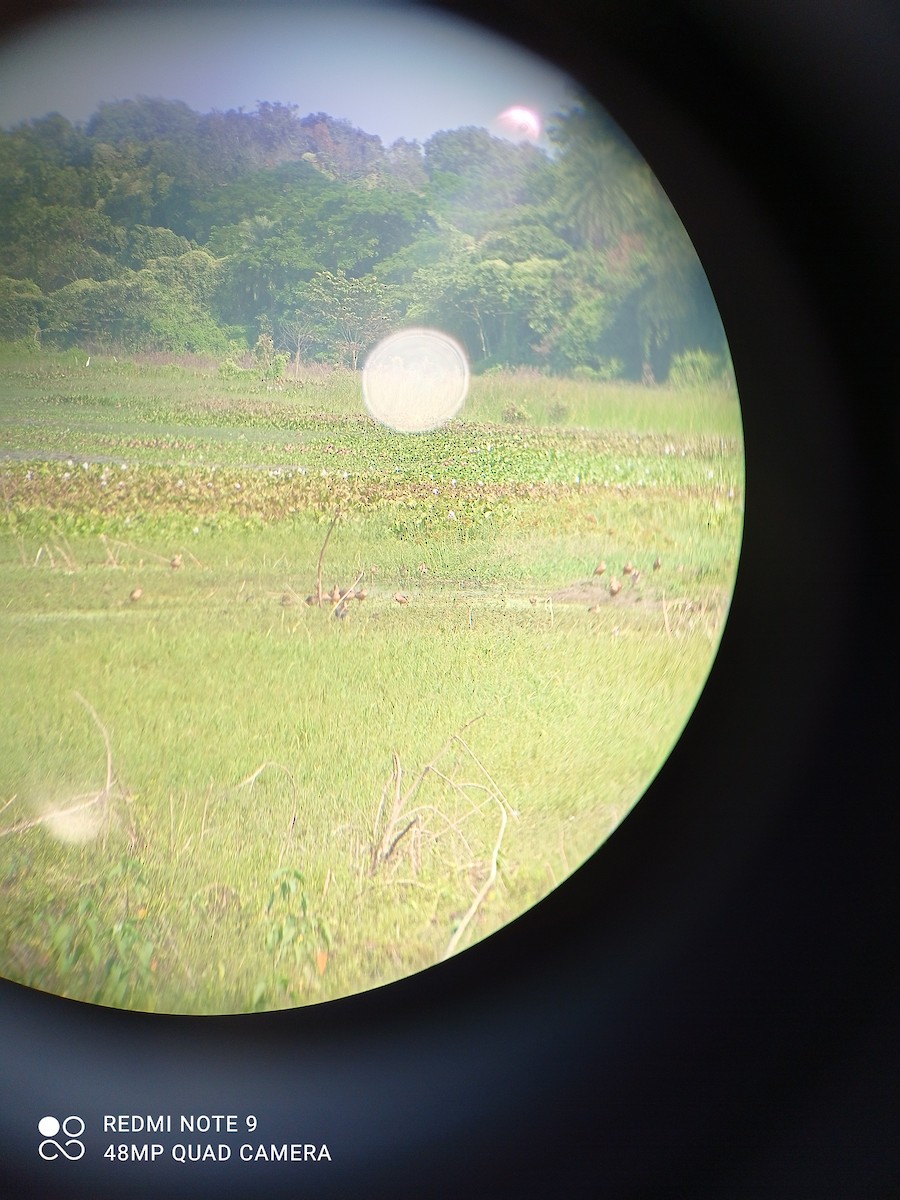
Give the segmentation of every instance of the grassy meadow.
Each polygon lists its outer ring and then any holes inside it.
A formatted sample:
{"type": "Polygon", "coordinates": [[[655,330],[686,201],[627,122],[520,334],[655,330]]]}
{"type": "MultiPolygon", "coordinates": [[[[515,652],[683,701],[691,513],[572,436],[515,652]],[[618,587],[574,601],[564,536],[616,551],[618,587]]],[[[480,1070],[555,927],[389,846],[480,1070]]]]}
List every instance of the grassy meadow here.
{"type": "Polygon", "coordinates": [[[31,986],[93,1002],[164,1012],[240,1012],[312,1003],[367,989],[433,964],[496,930],[539,900],[591,854],[639,799],[681,732],[712,664],[736,574],[743,515],[743,451],[737,393],[720,386],[691,391],[497,373],[474,378],[464,413],[440,432],[403,436],[376,425],[363,413],[358,376],[309,370],[298,379],[264,380],[251,371],[223,376],[214,365],[5,350],[0,365],[0,974],[31,986]],[[366,593],[342,602],[334,588],[366,593]]]}

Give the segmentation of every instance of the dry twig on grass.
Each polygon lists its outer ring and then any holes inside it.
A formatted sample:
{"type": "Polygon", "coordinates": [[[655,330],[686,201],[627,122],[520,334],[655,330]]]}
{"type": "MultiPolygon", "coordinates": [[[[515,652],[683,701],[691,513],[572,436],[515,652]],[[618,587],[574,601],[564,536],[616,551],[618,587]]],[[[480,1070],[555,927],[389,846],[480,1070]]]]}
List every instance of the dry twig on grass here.
{"type": "Polygon", "coordinates": [[[500,826],[496,842],[493,850],[490,873],[466,913],[460,921],[443,955],[444,960],[450,957],[456,950],[462,937],[488,892],[495,882],[498,870],[498,858],[507,822],[507,811],[503,803],[497,800],[500,813],[500,826]]]}
{"type": "Polygon", "coordinates": [[[352,583],[346,588],[340,588],[336,583],[331,592],[325,593],[323,589],[323,566],[326,549],[333,531],[341,515],[340,508],[335,513],[324,538],[318,557],[314,592],[306,598],[307,605],[323,608],[327,602],[331,605],[329,617],[341,617],[346,615],[349,602],[355,598],[354,590],[365,573],[365,568],[361,568],[352,583]]]}
{"type": "Polygon", "coordinates": [[[318,606],[322,607],[323,601],[322,578],[322,570],[325,552],[331,535],[340,516],[340,510],[338,509],[335,514],[325,536],[318,558],[316,577],[316,588],[315,593],[318,606]]]}
{"type": "Polygon", "coordinates": [[[368,875],[373,876],[396,860],[398,847],[408,843],[414,868],[418,869],[418,853],[423,834],[429,836],[433,845],[449,834],[462,846],[470,859],[474,858],[471,834],[464,830],[465,823],[482,813],[486,804],[494,803],[501,813],[500,826],[491,857],[488,875],[457,927],[444,954],[445,958],[453,954],[497,878],[499,854],[509,817],[518,816],[488,770],[462,736],[462,732],[486,714],[482,714],[452,735],[434,758],[423,766],[406,787],[400,756],[393,752],[393,769],[383,788],[373,828],[368,875]],[[434,804],[411,804],[429,776],[438,780],[455,799],[466,806],[462,816],[457,812],[450,816],[434,804]],[[447,770],[444,761],[451,750],[457,747],[463,751],[480,772],[476,780],[458,778],[460,761],[459,755],[447,770]],[[439,818],[441,825],[440,829],[434,829],[432,818],[439,818]],[[477,800],[471,795],[474,790],[485,798],[477,800]]]}

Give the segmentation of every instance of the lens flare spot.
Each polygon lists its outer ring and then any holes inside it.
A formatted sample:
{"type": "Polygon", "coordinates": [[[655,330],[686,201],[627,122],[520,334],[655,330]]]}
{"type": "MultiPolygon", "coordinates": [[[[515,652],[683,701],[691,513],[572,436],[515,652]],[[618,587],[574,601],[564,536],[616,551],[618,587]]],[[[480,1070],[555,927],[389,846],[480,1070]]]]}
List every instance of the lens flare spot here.
{"type": "Polygon", "coordinates": [[[537,141],[540,137],[542,128],[540,118],[533,110],[519,105],[509,107],[501,113],[497,119],[498,124],[508,136],[512,135],[526,138],[537,141]]]}
{"type": "Polygon", "coordinates": [[[407,329],[391,335],[380,342],[370,354],[364,366],[362,382],[365,407],[375,419],[394,430],[407,433],[424,432],[442,427],[462,409],[469,386],[469,367],[465,352],[453,339],[440,331],[425,329],[407,329]]]}
{"type": "Polygon", "coordinates": [[[84,844],[96,838],[103,832],[105,816],[104,807],[99,796],[79,796],[68,800],[46,803],[41,806],[40,822],[47,831],[60,842],[72,845],[84,844]]]}

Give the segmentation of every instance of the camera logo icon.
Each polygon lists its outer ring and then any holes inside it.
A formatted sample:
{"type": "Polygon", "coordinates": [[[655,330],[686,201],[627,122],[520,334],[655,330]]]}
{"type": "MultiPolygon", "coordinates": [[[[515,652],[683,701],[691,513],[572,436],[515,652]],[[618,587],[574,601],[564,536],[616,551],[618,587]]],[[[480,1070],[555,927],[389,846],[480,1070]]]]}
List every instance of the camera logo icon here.
{"type": "Polygon", "coordinates": [[[61,1156],[72,1161],[76,1161],[82,1158],[85,1152],[84,1143],[79,1140],[85,1129],[85,1121],[77,1115],[70,1115],[61,1122],[55,1117],[49,1115],[41,1118],[37,1127],[44,1140],[40,1144],[38,1148],[40,1156],[47,1161],[53,1161],[61,1156]],[[61,1131],[66,1141],[56,1141],[57,1136],[61,1131]]]}

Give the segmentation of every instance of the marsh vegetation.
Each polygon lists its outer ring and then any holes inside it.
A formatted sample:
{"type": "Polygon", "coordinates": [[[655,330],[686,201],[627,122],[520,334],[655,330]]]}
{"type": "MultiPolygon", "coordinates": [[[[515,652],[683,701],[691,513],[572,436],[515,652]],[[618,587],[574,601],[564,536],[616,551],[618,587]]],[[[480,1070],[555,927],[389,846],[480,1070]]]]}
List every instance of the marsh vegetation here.
{"type": "Polygon", "coordinates": [[[213,365],[156,356],[139,360],[8,349],[0,378],[0,671],[5,705],[0,740],[0,971],[12,980],[81,999],[154,1011],[231,1012],[319,1002],[388,982],[440,961],[527,910],[596,850],[642,795],[687,721],[716,653],[736,575],[743,513],[743,452],[737,395],[721,383],[663,387],[556,378],[529,370],[476,376],[465,411],[445,429],[415,436],[389,432],[365,416],[355,372],[320,368],[274,380],[258,369],[225,376],[213,365]]]}

